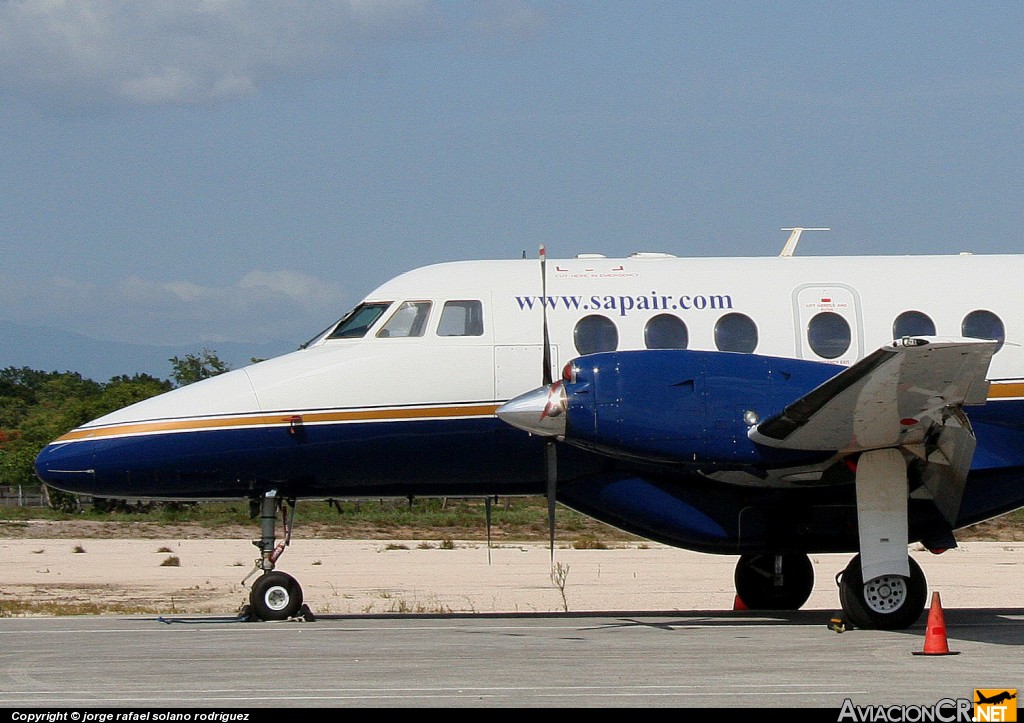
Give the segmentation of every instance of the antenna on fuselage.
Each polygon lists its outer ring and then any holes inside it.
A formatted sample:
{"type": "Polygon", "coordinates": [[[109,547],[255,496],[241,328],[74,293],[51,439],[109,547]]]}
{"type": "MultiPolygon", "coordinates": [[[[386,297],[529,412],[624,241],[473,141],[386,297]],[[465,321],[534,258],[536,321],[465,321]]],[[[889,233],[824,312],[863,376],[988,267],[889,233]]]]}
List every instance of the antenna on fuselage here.
{"type": "Polygon", "coordinates": [[[791,233],[786,242],[780,256],[786,257],[793,256],[801,235],[805,231],[830,231],[830,228],[822,228],[795,227],[791,228],[782,228],[781,231],[790,231],[791,233]]]}

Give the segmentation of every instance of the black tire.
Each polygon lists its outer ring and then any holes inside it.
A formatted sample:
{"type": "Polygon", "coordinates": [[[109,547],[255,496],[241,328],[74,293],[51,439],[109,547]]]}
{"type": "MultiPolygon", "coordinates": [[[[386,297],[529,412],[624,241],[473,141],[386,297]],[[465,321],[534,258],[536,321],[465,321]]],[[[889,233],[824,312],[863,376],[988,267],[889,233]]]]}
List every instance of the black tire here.
{"type": "Polygon", "coordinates": [[[858,628],[892,630],[904,629],[916,623],[923,612],[927,598],[927,583],[923,572],[914,559],[909,557],[910,579],[899,576],[884,576],[865,589],[862,573],[860,555],[856,555],[841,575],[839,582],[840,602],[849,623],[858,628]]]}
{"type": "Polygon", "coordinates": [[[775,585],[775,553],[743,554],[735,566],[734,581],[737,594],[747,608],[757,610],[797,610],[807,601],[813,589],[814,577],[813,567],[808,556],[802,553],[782,553],[782,585],[775,585]]]}
{"type": "Polygon", "coordinates": [[[302,590],[297,581],[289,575],[281,572],[273,571],[262,574],[253,585],[250,594],[250,604],[252,612],[259,618],[265,621],[274,621],[285,620],[295,616],[301,607],[303,600],[302,590]]]}

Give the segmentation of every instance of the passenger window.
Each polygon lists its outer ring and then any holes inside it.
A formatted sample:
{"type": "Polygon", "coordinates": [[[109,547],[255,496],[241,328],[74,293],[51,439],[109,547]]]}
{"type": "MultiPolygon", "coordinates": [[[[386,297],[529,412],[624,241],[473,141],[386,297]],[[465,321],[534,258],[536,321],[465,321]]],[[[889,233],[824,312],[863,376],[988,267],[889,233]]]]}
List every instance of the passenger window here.
{"type": "Polygon", "coordinates": [[[688,345],[688,330],[686,324],[679,318],[670,314],[660,314],[651,318],[647,323],[644,330],[645,346],[649,349],[686,349],[688,345]]]}
{"type": "Polygon", "coordinates": [[[1003,323],[998,316],[988,310],[977,310],[967,314],[962,323],[962,336],[971,338],[995,340],[999,342],[996,348],[996,352],[1001,348],[1005,340],[1005,331],[1003,323]]]}
{"type": "Polygon", "coordinates": [[[720,318],[715,326],[714,333],[715,343],[718,350],[746,353],[751,353],[756,349],[758,342],[758,333],[756,325],[748,316],[738,313],[729,313],[720,318]]]}
{"type": "Polygon", "coordinates": [[[387,321],[384,326],[376,335],[381,338],[416,337],[423,336],[431,307],[431,301],[417,301],[415,302],[404,302],[387,321]]]}
{"type": "Polygon", "coordinates": [[[834,359],[840,357],[848,351],[851,343],[851,329],[846,319],[840,315],[833,312],[823,312],[814,316],[809,322],[807,332],[807,340],[813,352],[824,359],[834,359]]]}
{"type": "Polygon", "coordinates": [[[579,320],[574,329],[574,343],[577,350],[581,355],[607,351],[614,351],[618,345],[618,333],[614,323],[606,317],[599,315],[590,315],[579,320]]]}
{"type": "Polygon", "coordinates": [[[918,311],[907,311],[900,314],[895,320],[893,324],[893,339],[899,339],[910,336],[936,336],[936,328],[934,323],[930,317],[923,313],[918,311]]]}
{"type": "Polygon", "coordinates": [[[437,331],[437,336],[481,336],[483,332],[482,305],[481,301],[448,301],[444,305],[437,331]]]}
{"type": "Polygon", "coordinates": [[[341,320],[330,334],[328,339],[351,338],[362,338],[368,330],[384,312],[391,302],[380,302],[378,303],[367,303],[359,305],[341,320]]]}

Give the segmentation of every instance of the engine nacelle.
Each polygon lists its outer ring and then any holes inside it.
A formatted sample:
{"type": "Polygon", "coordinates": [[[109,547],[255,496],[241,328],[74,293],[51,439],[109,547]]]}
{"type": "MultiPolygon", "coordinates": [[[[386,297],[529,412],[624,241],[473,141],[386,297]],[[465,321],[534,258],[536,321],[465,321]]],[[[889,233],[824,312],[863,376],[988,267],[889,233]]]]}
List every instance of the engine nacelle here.
{"type": "Polygon", "coordinates": [[[844,369],[840,365],[738,353],[683,350],[650,350],[600,353],[581,357],[567,365],[562,385],[566,395],[565,441],[609,456],[650,462],[712,466],[778,466],[804,463],[823,455],[766,448],[751,441],[746,434],[751,426],[782,411],[785,406],[844,369]]]}

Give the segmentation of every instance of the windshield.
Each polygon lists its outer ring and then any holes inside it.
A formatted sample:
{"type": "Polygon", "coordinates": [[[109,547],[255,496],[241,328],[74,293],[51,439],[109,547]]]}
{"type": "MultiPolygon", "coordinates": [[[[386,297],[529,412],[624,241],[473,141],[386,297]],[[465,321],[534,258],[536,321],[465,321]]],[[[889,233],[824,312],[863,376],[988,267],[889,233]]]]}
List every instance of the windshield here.
{"type": "Polygon", "coordinates": [[[331,325],[304,344],[300,345],[301,350],[315,345],[327,338],[333,339],[338,338],[359,338],[364,336],[369,327],[376,321],[391,302],[362,303],[350,311],[339,321],[331,325]]]}
{"type": "Polygon", "coordinates": [[[391,302],[374,302],[361,304],[344,316],[327,338],[332,339],[346,339],[363,337],[371,326],[376,322],[386,309],[390,306],[391,302]]]}

